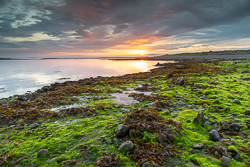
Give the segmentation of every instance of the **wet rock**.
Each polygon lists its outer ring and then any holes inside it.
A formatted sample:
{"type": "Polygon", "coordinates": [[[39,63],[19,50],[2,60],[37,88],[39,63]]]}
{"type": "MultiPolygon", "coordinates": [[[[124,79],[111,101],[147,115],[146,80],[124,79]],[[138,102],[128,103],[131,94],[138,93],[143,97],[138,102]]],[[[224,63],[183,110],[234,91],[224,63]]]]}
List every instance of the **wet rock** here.
{"type": "Polygon", "coordinates": [[[7,126],[11,126],[15,125],[15,122],[9,122],[8,121],[7,126]]]}
{"type": "Polygon", "coordinates": [[[147,162],[143,164],[142,167],[150,167],[151,166],[150,163],[147,162]]]}
{"type": "Polygon", "coordinates": [[[179,77],[175,82],[176,85],[180,85],[180,86],[184,85],[185,78],[183,77],[179,77]]]}
{"type": "Polygon", "coordinates": [[[67,160],[64,162],[62,167],[65,167],[74,166],[78,160],[67,160]]]}
{"type": "Polygon", "coordinates": [[[129,131],[129,127],[125,125],[121,124],[119,125],[118,125],[116,130],[115,131],[116,136],[121,137],[125,136],[128,132],[129,131]]]}
{"type": "Polygon", "coordinates": [[[195,149],[203,149],[205,147],[204,144],[200,143],[198,144],[193,144],[192,148],[193,147],[195,149]]]}
{"type": "Polygon", "coordinates": [[[112,141],[108,140],[105,142],[108,144],[112,144],[112,141]]]}
{"type": "Polygon", "coordinates": [[[115,142],[113,143],[118,143],[120,141],[116,138],[115,137],[113,141],[115,142]]]}
{"type": "Polygon", "coordinates": [[[40,125],[37,123],[35,123],[31,125],[30,129],[35,129],[40,125]]]}
{"type": "Polygon", "coordinates": [[[52,162],[56,161],[57,157],[50,159],[46,161],[46,162],[50,163],[54,163],[52,162]]]}
{"type": "Polygon", "coordinates": [[[17,126],[16,129],[19,130],[24,129],[24,126],[17,126]]]}
{"type": "Polygon", "coordinates": [[[118,150],[121,152],[126,151],[131,151],[133,146],[133,142],[131,141],[126,142],[122,143],[118,150]]]}
{"type": "Polygon", "coordinates": [[[42,139],[46,139],[47,137],[43,135],[44,136],[39,137],[42,139]]]}
{"type": "Polygon", "coordinates": [[[170,142],[174,142],[175,138],[175,135],[171,134],[168,135],[168,139],[170,142]]]}
{"type": "Polygon", "coordinates": [[[235,123],[231,124],[229,128],[233,131],[238,132],[240,131],[240,125],[238,123],[235,123]]]}
{"type": "Polygon", "coordinates": [[[245,113],[245,115],[250,115],[250,110],[246,110],[245,113]]]}
{"type": "Polygon", "coordinates": [[[9,117],[1,117],[0,120],[0,125],[3,124],[7,124],[9,121],[9,117]]]}
{"type": "Polygon", "coordinates": [[[209,133],[209,139],[213,141],[217,141],[221,138],[220,137],[219,133],[215,130],[211,130],[209,133]]]}
{"type": "Polygon", "coordinates": [[[203,112],[199,112],[196,117],[197,118],[194,118],[193,122],[199,124],[199,125],[204,126],[204,124],[206,121],[205,117],[203,112]]]}
{"type": "Polygon", "coordinates": [[[44,157],[48,156],[49,155],[49,151],[45,149],[43,149],[39,151],[37,155],[37,158],[44,157]]]}
{"type": "Polygon", "coordinates": [[[240,101],[238,99],[234,99],[233,102],[237,104],[240,104],[240,101]]]}
{"type": "Polygon", "coordinates": [[[231,162],[231,158],[224,156],[221,158],[222,166],[227,167],[229,166],[231,162]]]}
{"type": "Polygon", "coordinates": [[[250,120],[244,120],[245,123],[250,124],[250,120]]]}

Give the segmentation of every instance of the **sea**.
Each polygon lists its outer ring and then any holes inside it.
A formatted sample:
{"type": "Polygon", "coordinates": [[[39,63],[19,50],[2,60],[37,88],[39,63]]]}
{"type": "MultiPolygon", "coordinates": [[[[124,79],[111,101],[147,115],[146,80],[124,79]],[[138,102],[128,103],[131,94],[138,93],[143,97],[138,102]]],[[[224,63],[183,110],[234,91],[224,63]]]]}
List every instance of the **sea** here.
{"type": "Polygon", "coordinates": [[[82,79],[91,77],[104,76],[117,76],[127,74],[142,72],[146,72],[154,68],[158,68],[155,66],[158,62],[161,63],[171,63],[174,61],[157,61],[135,60],[121,60],[117,61],[104,59],[34,59],[18,60],[12,59],[14,60],[0,60],[0,99],[9,97],[15,95],[21,95],[26,93],[30,93],[44,86],[49,85],[56,82],[75,81],[82,79]]]}

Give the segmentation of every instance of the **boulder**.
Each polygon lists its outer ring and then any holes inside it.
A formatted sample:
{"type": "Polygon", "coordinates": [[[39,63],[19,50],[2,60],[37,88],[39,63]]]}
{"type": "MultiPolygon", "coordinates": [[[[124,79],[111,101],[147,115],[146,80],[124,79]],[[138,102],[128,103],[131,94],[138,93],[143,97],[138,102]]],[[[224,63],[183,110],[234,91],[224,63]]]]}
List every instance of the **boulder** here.
{"type": "Polygon", "coordinates": [[[115,131],[116,136],[121,137],[122,137],[128,134],[129,130],[129,127],[125,125],[121,124],[119,125],[118,125],[116,130],[115,131]]]}
{"type": "Polygon", "coordinates": [[[209,133],[209,139],[213,141],[219,141],[220,137],[219,133],[215,130],[211,130],[209,133]]]}

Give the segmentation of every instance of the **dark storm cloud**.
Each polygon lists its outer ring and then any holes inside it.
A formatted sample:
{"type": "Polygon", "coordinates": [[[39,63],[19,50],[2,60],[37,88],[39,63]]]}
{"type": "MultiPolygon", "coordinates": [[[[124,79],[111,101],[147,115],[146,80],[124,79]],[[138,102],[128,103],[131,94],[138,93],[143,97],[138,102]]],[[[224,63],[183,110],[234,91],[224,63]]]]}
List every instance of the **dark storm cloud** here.
{"type": "MultiPolygon", "coordinates": [[[[198,39],[203,37],[191,32],[197,30],[201,30],[226,24],[230,25],[224,31],[223,35],[234,38],[233,34],[225,34],[233,32],[228,30],[231,24],[237,23],[249,16],[250,16],[250,0],[211,0],[207,1],[197,0],[130,0],[123,1],[119,0],[57,0],[53,1],[47,0],[0,0],[0,37],[4,39],[3,44],[0,48],[10,48],[12,43],[14,48],[21,47],[35,48],[41,45],[44,50],[56,51],[68,46],[77,49],[81,48],[86,49],[92,45],[91,48],[96,49],[103,49],[123,44],[127,44],[128,40],[144,39],[154,36],[169,37],[175,35],[180,37],[184,33],[188,33],[198,39]],[[49,36],[59,38],[58,41],[47,40],[49,41],[30,41],[28,44],[24,42],[12,42],[7,37],[31,37],[36,33],[45,34],[49,36]],[[75,43],[68,42],[75,39],[75,43]],[[53,43],[53,48],[50,47],[53,43]]],[[[207,33],[211,41],[219,40],[214,34],[207,33]]],[[[234,34],[239,38],[243,36],[243,33],[238,32],[234,34]]],[[[233,28],[237,31],[237,25],[233,28]]]]}

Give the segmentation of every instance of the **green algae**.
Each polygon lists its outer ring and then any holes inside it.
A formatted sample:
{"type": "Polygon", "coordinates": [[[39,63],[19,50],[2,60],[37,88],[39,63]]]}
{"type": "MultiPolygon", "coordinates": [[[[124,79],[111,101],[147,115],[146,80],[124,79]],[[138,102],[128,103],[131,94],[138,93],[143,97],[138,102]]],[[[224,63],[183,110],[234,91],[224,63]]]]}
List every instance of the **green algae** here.
{"type": "MultiPolygon", "coordinates": [[[[11,129],[7,130],[0,129],[0,138],[2,139],[0,143],[0,152],[11,154],[16,153],[16,159],[26,156],[29,157],[16,165],[21,166],[25,166],[35,164],[39,166],[61,166],[67,160],[79,159],[75,166],[93,166],[97,158],[103,155],[105,151],[113,152],[121,158],[121,166],[134,166],[137,164],[127,156],[117,151],[117,145],[113,144],[107,144],[106,140],[114,141],[114,132],[118,124],[123,123],[122,119],[128,114],[136,109],[145,108],[155,108],[150,105],[151,101],[145,101],[120,108],[114,107],[118,105],[111,99],[108,92],[113,92],[119,89],[119,86],[108,85],[107,81],[101,81],[92,90],[98,90],[102,93],[82,93],[82,96],[89,96],[92,98],[85,103],[89,106],[98,107],[98,115],[66,117],[51,120],[41,119],[43,123],[39,125],[38,129],[32,130],[28,126],[20,130],[11,129]],[[41,149],[48,149],[51,155],[59,156],[53,163],[46,162],[47,158],[37,159],[36,154],[41,149]],[[93,100],[94,96],[101,96],[106,99],[93,100]],[[125,108],[128,110],[126,114],[120,112],[125,108]],[[84,145],[88,145],[89,150],[83,150],[84,145]],[[83,151],[87,153],[87,158],[83,157],[83,151]],[[41,136],[47,137],[41,140],[41,136]],[[105,139],[100,139],[101,135],[105,139]]],[[[184,152],[180,151],[181,159],[188,163],[180,163],[174,162],[180,166],[186,166],[190,163],[200,166],[220,166],[220,160],[202,154],[202,150],[196,154],[191,154],[191,148],[193,144],[203,143],[207,146],[212,145],[216,143],[209,140],[208,132],[213,128],[209,125],[203,127],[193,122],[199,111],[203,111],[209,121],[218,123],[222,121],[229,120],[237,118],[240,124],[244,125],[242,132],[250,133],[250,131],[245,124],[244,119],[250,118],[242,114],[249,108],[249,96],[248,89],[249,83],[240,78],[249,77],[247,73],[240,73],[249,68],[249,64],[240,64],[230,62],[212,63],[211,64],[203,63],[202,66],[215,66],[219,68],[225,68],[229,73],[219,74],[208,73],[202,76],[192,73],[183,74],[186,78],[187,87],[174,85],[171,79],[167,79],[167,75],[154,76],[144,81],[131,81],[120,86],[128,88],[136,88],[140,84],[151,82],[153,86],[160,88],[154,91],[156,93],[169,96],[173,105],[169,107],[161,107],[160,115],[166,119],[170,118],[176,121],[182,123],[181,132],[182,137],[175,137],[175,143],[180,150],[189,150],[184,152]],[[177,103],[181,98],[186,104],[190,104],[192,107],[178,107],[177,103]],[[235,104],[232,99],[239,99],[241,104],[235,104]],[[238,115],[232,118],[230,117],[233,113],[238,115]],[[206,95],[206,100],[200,98],[206,95]]],[[[156,142],[157,135],[144,131],[140,140],[146,142],[156,142]]],[[[237,150],[237,146],[248,146],[249,144],[240,136],[229,136],[235,139],[236,146],[231,146],[227,147],[237,150]]],[[[244,166],[244,162],[239,162],[232,160],[230,166],[244,166]]],[[[240,154],[243,159],[249,161],[249,157],[240,151],[240,154]]],[[[57,104],[63,104],[69,102],[65,99],[61,99],[57,104]]],[[[184,66],[176,66],[181,69],[184,66]]],[[[21,118],[19,123],[24,122],[21,118]]],[[[245,63],[249,61],[243,61],[245,63]]]]}

